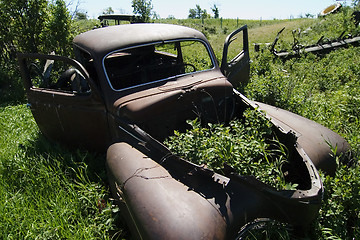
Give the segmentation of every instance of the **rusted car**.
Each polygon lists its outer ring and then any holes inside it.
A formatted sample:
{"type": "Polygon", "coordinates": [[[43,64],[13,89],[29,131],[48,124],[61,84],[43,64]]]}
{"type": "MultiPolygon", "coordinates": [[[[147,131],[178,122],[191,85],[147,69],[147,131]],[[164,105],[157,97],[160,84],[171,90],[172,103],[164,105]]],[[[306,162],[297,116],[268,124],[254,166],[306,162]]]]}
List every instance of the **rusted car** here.
{"type": "Polygon", "coordinates": [[[34,117],[42,133],[50,139],[74,147],[80,146],[95,151],[107,151],[107,168],[110,187],[135,238],[144,239],[233,239],[242,236],[250,224],[265,220],[285,222],[295,226],[306,226],[315,218],[319,210],[323,192],[322,183],[318,173],[318,168],[332,175],[337,167],[329,145],[335,146],[339,154],[349,150],[347,142],[334,132],[314,122],[287,111],[247,99],[233,87],[249,79],[249,55],[247,27],[243,26],[229,35],[226,39],[220,66],[207,38],[199,31],[183,26],[160,24],[134,24],[115,26],[93,30],[79,35],[73,41],[76,60],[51,54],[47,55],[20,53],[18,57],[27,93],[28,101],[34,117]],[[230,170],[224,175],[177,157],[162,142],[176,130],[183,131],[188,127],[186,120],[198,118],[205,122],[227,122],[232,119],[241,117],[246,108],[266,112],[266,116],[276,129],[278,137],[289,150],[289,159],[286,167],[287,181],[298,184],[297,190],[278,190],[250,176],[244,176],[230,170]]]}

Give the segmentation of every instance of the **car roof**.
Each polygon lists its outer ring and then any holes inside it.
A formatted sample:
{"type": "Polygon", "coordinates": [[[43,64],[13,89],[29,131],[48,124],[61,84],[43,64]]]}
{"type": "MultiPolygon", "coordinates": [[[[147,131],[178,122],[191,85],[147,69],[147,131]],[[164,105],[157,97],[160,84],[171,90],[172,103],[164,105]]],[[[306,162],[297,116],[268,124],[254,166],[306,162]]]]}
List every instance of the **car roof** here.
{"type": "Polygon", "coordinates": [[[206,37],[200,32],[194,29],[187,27],[177,25],[165,24],[142,23],[140,24],[128,24],[112,26],[92,30],[79,35],[74,38],[73,43],[75,46],[87,51],[95,58],[102,58],[110,52],[123,48],[154,42],[162,42],[167,40],[184,39],[201,39],[207,42],[206,37]]]}

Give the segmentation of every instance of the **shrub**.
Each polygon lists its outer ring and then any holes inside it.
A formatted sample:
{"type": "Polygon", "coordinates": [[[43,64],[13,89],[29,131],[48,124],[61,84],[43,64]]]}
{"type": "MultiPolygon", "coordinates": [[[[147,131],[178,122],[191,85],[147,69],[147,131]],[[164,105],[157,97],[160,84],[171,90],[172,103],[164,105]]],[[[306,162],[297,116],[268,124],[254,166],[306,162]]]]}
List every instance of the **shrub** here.
{"type": "Polygon", "coordinates": [[[0,29],[0,44],[1,48],[0,59],[0,64],[5,67],[0,70],[0,91],[5,93],[2,97],[5,101],[12,100],[20,101],[24,99],[24,93],[21,80],[18,73],[18,67],[15,52],[37,52],[48,53],[54,51],[59,54],[65,55],[69,55],[71,51],[71,43],[72,39],[71,28],[71,19],[64,0],[49,1],[45,0],[31,0],[23,1],[17,0],[15,1],[5,0],[0,2],[0,22],[2,26],[0,29]]]}

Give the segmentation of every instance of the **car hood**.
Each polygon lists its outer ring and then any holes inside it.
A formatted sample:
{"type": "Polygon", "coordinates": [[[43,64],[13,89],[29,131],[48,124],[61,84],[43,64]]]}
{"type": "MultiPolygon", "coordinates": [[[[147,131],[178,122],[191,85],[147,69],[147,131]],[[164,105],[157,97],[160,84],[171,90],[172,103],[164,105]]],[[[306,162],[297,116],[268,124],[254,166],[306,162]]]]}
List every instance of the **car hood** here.
{"type": "Polygon", "coordinates": [[[222,74],[216,74],[209,72],[211,73],[200,73],[184,76],[173,81],[169,81],[164,84],[155,84],[139,90],[137,91],[132,90],[130,93],[123,96],[116,100],[113,107],[118,116],[124,116],[130,119],[142,119],[148,115],[161,114],[175,108],[181,108],[185,104],[189,104],[199,98],[199,95],[208,96],[214,97],[220,95],[231,96],[233,87],[222,74]],[[222,92],[218,90],[222,88],[222,92]]]}

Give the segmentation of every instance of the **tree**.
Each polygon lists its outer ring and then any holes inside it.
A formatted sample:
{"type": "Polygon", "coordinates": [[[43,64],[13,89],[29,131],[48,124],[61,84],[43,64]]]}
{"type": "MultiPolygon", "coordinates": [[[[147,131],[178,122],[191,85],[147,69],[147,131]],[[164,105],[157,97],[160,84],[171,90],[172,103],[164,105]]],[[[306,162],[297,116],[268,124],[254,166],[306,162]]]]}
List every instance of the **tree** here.
{"type": "Polygon", "coordinates": [[[204,19],[208,17],[207,11],[204,9],[200,9],[202,8],[198,5],[197,4],[195,9],[189,9],[189,13],[188,18],[197,19],[204,19]]]}
{"type": "Polygon", "coordinates": [[[70,46],[71,48],[70,33],[71,17],[67,8],[64,0],[54,0],[50,1],[46,0],[1,0],[0,5],[1,19],[2,19],[0,31],[1,39],[6,40],[2,45],[11,46],[17,51],[22,52],[41,52],[45,53],[51,51],[55,51],[61,53],[65,53],[70,46]]]}
{"type": "Polygon", "coordinates": [[[71,54],[72,37],[71,32],[71,17],[64,0],[57,0],[52,2],[48,5],[49,17],[48,15],[47,25],[45,26],[46,36],[43,41],[47,45],[44,48],[46,52],[50,52],[55,51],[56,54],[67,56],[71,54]]]}
{"type": "Polygon", "coordinates": [[[42,41],[41,34],[43,30],[48,16],[47,7],[48,4],[46,0],[29,0],[25,1],[21,0],[3,0],[1,2],[1,11],[5,11],[3,12],[6,13],[5,18],[11,19],[11,21],[7,27],[9,32],[5,33],[7,37],[16,47],[18,51],[34,52],[38,52],[40,46],[42,41]]]}
{"type": "Polygon", "coordinates": [[[14,52],[33,52],[48,53],[52,51],[62,55],[70,55],[72,34],[71,23],[71,17],[67,8],[64,0],[0,0],[0,49],[0,62],[1,66],[0,73],[0,86],[8,86],[9,90],[6,93],[9,99],[15,96],[19,99],[23,97],[23,86],[16,70],[18,66],[14,52]]]}
{"type": "MultiPolygon", "coordinates": [[[[80,12],[79,8],[81,3],[80,4],[80,0],[77,0],[77,2],[74,9],[70,14],[71,15],[71,19],[77,18],[76,17],[78,12],[80,12]]],[[[68,8],[74,4],[74,1],[72,0],[67,1],[68,4],[67,7],[68,8]]]]}
{"type": "Polygon", "coordinates": [[[114,9],[113,11],[112,7],[109,7],[103,10],[103,14],[109,14],[107,15],[111,14],[114,14],[114,9]]]}
{"type": "Polygon", "coordinates": [[[152,13],[153,6],[152,5],[151,0],[132,0],[133,13],[135,14],[139,14],[144,22],[149,22],[151,17],[152,13]]]}
{"type": "Polygon", "coordinates": [[[75,13],[75,20],[87,20],[87,12],[83,12],[79,11],[75,13]]]}
{"type": "Polygon", "coordinates": [[[202,15],[203,11],[199,5],[196,5],[196,10],[195,8],[197,18],[199,18],[200,19],[202,15]]]}
{"type": "Polygon", "coordinates": [[[196,9],[189,9],[189,13],[188,18],[195,19],[197,18],[196,9]]]}
{"type": "Polygon", "coordinates": [[[214,14],[214,18],[217,19],[219,18],[219,9],[217,5],[215,3],[212,8],[211,6],[211,10],[212,10],[214,14]]]}

